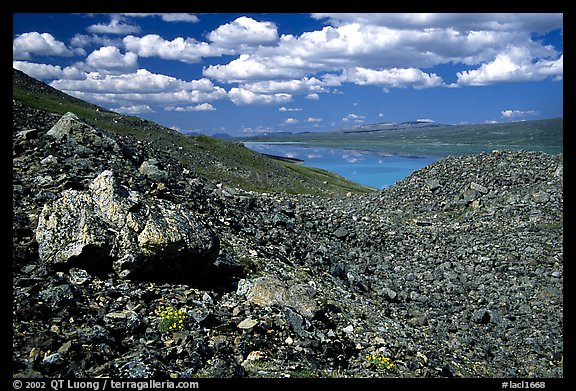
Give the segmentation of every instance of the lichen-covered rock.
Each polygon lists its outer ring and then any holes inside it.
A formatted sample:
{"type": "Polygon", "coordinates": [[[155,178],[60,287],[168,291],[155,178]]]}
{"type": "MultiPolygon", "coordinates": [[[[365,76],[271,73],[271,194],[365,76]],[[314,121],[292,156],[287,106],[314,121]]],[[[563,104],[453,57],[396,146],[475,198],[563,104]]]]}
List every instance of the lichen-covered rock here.
{"type": "Polygon", "coordinates": [[[62,193],[60,198],[45,205],[39,217],[36,233],[36,239],[39,245],[38,250],[40,258],[48,264],[73,266],[74,264],[97,273],[110,268],[110,264],[105,265],[109,259],[112,248],[113,234],[94,211],[92,197],[87,193],[73,190],[69,190],[62,193]]]}
{"type": "Polygon", "coordinates": [[[88,191],[69,190],[62,192],[61,197],[45,205],[40,214],[36,231],[40,257],[45,263],[65,267],[79,267],[102,275],[114,270],[120,277],[160,280],[189,281],[217,256],[219,249],[218,240],[211,230],[195,215],[181,206],[165,200],[149,200],[117,183],[111,171],[103,171],[90,185],[88,191]]]}
{"type": "Polygon", "coordinates": [[[257,278],[252,281],[244,280],[239,280],[237,292],[241,295],[245,296],[248,301],[259,306],[269,307],[274,305],[278,305],[282,307],[291,307],[301,315],[311,319],[318,308],[314,299],[315,289],[311,286],[307,284],[296,284],[290,287],[281,281],[273,277],[267,276],[257,278]]]}
{"type": "Polygon", "coordinates": [[[166,171],[162,170],[158,167],[158,163],[156,159],[145,160],[139,167],[139,172],[149,177],[150,179],[158,181],[164,181],[168,179],[168,174],[166,171]]]}
{"type": "Polygon", "coordinates": [[[60,141],[64,141],[71,144],[75,148],[84,153],[93,153],[93,149],[89,146],[100,147],[104,147],[118,153],[119,148],[116,142],[111,138],[106,136],[81,120],[73,113],[67,111],[47,133],[47,135],[55,138],[60,141]]]}

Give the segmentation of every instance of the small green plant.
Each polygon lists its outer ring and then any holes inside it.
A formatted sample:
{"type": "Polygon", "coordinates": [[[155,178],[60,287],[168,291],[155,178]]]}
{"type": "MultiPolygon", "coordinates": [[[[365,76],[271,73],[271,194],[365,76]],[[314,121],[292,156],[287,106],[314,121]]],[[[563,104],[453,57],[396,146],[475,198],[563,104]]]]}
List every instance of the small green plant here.
{"type": "Polygon", "coordinates": [[[365,355],[365,365],[369,368],[389,370],[393,368],[394,364],[390,358],[382,355],[378,355],[374,354],[375,355],[365,355]]]}
{"type": "Polygon", "coordinates": [[[183,329],[187,316],[182,310],[177,310],[172,307],[168,306],[164,306],[156,309],[154,312],[159,318],[158,328],[160,332],[164,333],[170,331],[175,331],[183,329]]]}

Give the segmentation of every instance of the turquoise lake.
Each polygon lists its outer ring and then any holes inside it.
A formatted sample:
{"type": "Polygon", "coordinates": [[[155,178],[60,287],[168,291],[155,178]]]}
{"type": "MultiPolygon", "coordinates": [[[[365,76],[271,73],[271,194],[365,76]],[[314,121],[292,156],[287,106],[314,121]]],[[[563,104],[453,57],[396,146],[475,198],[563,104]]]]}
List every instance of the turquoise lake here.
{"type": "Polygon", "coordinates": [[[419,169],[440,159],[440,156],[412,156],[380,153],[371,151],[322,147],[296,143],[280,143],[244,142],[245,146],[257,152],[267,154],[302,160],[304,165],[323,169],[337,174],[357,183],[379,189],[386,188],[403,179],[419,169]]]}

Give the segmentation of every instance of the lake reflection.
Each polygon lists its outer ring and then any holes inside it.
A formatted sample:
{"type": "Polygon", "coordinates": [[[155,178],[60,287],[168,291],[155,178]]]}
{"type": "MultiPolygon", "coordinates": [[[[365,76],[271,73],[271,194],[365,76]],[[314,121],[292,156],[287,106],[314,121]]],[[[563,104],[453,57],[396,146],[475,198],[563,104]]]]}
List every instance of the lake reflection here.
{"type": "Polygon", "coordinates": [[[245,142],[245,146],[257,152],[302,160],[304,165],[323,169],[337,174],[357,183],[380,189],[388,187],[408,176],[415,171],[440,159],[436,156],[406,156],[380,153],[372,151],[353,150],[323,147],[291,143],[271,143],[245,142]]]}

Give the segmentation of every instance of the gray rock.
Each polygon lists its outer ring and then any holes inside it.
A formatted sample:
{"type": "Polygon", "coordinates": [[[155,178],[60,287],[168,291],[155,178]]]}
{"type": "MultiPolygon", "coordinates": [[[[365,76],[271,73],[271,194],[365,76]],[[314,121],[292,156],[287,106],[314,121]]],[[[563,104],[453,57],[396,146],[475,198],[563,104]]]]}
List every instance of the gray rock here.
{"type": "Polygon", "coordinates": [[[487,310],[479,310],[475,312],[474,312],[472,316],[472,322],[482,324],[486,324],[490,323],[491,319],[491,311],[487,310]]]}
{"type": "Polygon", "coordinates": [[[215,358],[213,361],[212,359],[210,366],[202,371],[202,375],[211,378],[235,378],[244,377],[246,374],[246,370],[231,357],[229,356],[223,356],[215,358]]]}
{"type": "Polygon", "coordinates": [[[40,163],[44,165],[53,164],[57,164],[58,162],[57,158],[52,155],[50,155],[40,161],[40,163]]]}
{"type": "Polygon", "coordinates": [[[81,269],[76,269],[74,268],[69,270],[69,280],[71,284],[76,285],[81,285],[86,283],[90,281],[91,277],[85,270],[81,269]]]}
{"type": "Polygon", "coordinates": [[[59,367],[63,365],[65,360],[63,354],[59,352],[56,352],[46,357],[42,360],[42,365],[45,366],[53,368],[55,367],[59,367]]]}
{"type": "Polygon", "coordinates": [[[60,141],[64,140],[76,149],[84,153],[93,153],[93,147],[104,147],[118,153],[120,150],[118,145],[114,140],[98,131],[91,126],[82,121],[78,116],[71,112],[66,112],[46,134],[60,141]]]}
{"type": "Polygon", "coordinates": [[[539,191],[532,194],[532,196],[533,200],[538,203],[545,203],[549,201],[550,197],[546,191],[539,191]]]}
{"type": "Polygon", "coordinates": [[[334,236],[339,239],[343,239],[347,237],[349,235],[349,231],[345,228],[343,227],[339,227],[338,229],[333,232],[334,236]]]}
{"type": "Polygon", "coordinates": [[[168,174],[166,171],[162,170],[158,167],[158,161],[155,159],[150,159],[145,161],[141,164],[139,168],[139,172],[147,176],[151,179],[157,181],[164,181],[168,179],[168,174]]]}
{"type": "Polygon", "coordinates": [[[210,229],[193,214],[182,207],[163,200],[146,199],[118,184],[111,171],[103,171],[90,185],[88,191],[67,190],[63,192],[61,198],[45,204],[39,217],[36,233],[41,259],[48,264],[62,265],[81,268],[93,273],[105,274],[113,270],[119,275],[126,278],[172,280],[188,281],[207,264],[215,259],[218,252],[218,241],[210,229]]]}
{"type": "Polygon", "coordinates": [[[344,264],[338,263],[333,263],[330,267],[330,274],[334,276],[342,279],[346,279],[347,277],[346,269],[344,264]]]}
{"type": "Polygon", "coordinates": [[[441,187],[441,185],[438,179],[433,178],[429,178],[425,180],[428,187],[431,191],[433,191],[441,187]]]}
{"type": "Polygon", "coordinates": [[[258,321],[250,318],[247,318],[243,320],[236,326],[240,329],[250,329],[257,325],[258,323],[258,321]]]}
{"type": "Polygon", "coordinates": [[[349,325],[345,327],[341,330],[348,334],[353,334],[354,332],[354,327],[351,325],[349,325]]]}
{"type": "Polygon", "coordinates": [[[38,133],[37,129],[25,129],[27,130],[17,131],[15,139],[18,140],[29,140],[34,139],[38,137],[38,133]]]}
{"type": "Polygon", "coordinates": [[[486,187],[474,182],[471,182],[470,187],[473,190],[475,190],[482,194],[484,194],[488,193],[488,189],[486,187]]]}
{"type": "Polygon", "coordinates": [[[128,378],[136,378],[141,379],[150,378],[155,376],[156,372],[153,366],[140,359],[134,359],[120,366],[119,371],[121,377],[128,378]]]}
{"type": "Polygon", "coordinates": [[[382,292],[384,297],[387,301],[394,302],[398,300],[397,296],[398,296],[396,292],[392,289],[385,287],[382,292]]]}
{"type": "Polygon", "coordinates": [[[474,189],[467,189],[462,193],[461,197],[463,201],[467,204],[473,202],[478,196],[478,191],[474,189]]]}
{"type": "Polygon", "coordinates": [[[305,339],[310,337],[310,333],[305,330],[304,327],[305,323],[305,319],[301,315],[294,311],[289,307],[285,307],[284,312],[286,321],[292,330],[301,338],[305,339]]]}
{"type": "Polygon", "coordinates": [[[554,172],[553,176],[558,177],[562,177],[563,175],[563,164],[560,164],[556,169],[554,172]]]}
{"type": "Polygon", "coordinates": [[[62,305],[66,305],[73,302],[75,298],[74,291],[69,284],[62,284],[44,290],[39,293],[39,297],[53,307],[61,306],[62,305]]]}
{"type": "Polygon", "coordinates": [[[299,284],[289,288],[284,282],[272,277],[260,277],[250,282],[243,280],[239,281],[237,293],[245,296],[248,301],[259,306],[269,307],[275,305],[290,307],[306,318],[312,318],[317,310],[317,306],[313,297],[315,293],[311,287],[305,284],[299,284]]]}

